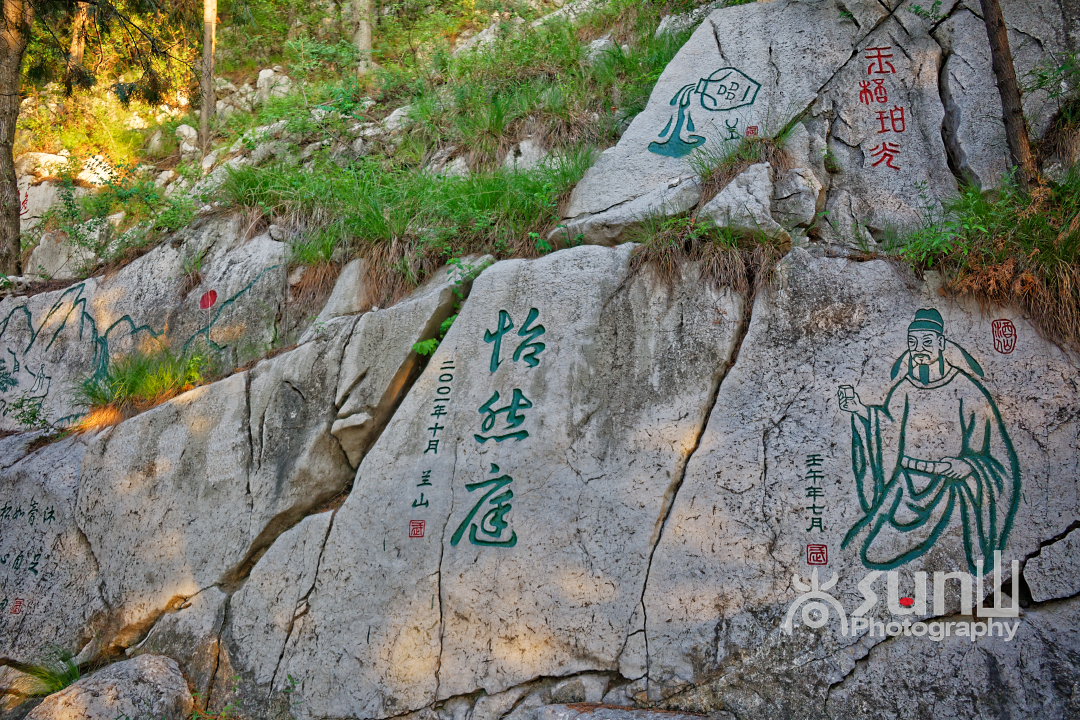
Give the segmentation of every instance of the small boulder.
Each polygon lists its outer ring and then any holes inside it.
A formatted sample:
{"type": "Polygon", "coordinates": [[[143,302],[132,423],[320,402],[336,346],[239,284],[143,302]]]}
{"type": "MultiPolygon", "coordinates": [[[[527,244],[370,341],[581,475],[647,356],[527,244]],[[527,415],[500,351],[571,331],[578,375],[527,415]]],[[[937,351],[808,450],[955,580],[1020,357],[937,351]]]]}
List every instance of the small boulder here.
{"type": "Polygon", "coordinates": [[[209,153],[203,157],[200,163],[200,166],[203,172],[206,173],[213,169],[217,162],[220,153],[219,149],[209,153]]]}
{"type": "Polygon", "coordinates": [[[783,175],[775,184],[773,199],[773,214],[786,228],[807,227],[813,222],[819,210],[824,204],[823,184],[809,168],[800,167],[792,169],[783,175]]]}
{"type": "Polygon", "coordinates": [[[759,163],[750,166],[733,179],[719,194],[702,207],[701,214],[710,218],[718,226],[762,232],[771,237],[782,237],[787,235],[786,231],[771,217],[773,189],[769,163],[759,163]]]}
{"type": "Polygon", "coordinates": [[[158,129],[150,136],[146,146],[146,152],[152,156],[158,156],[164,153],[165,148],[164,141],[164,135],[162,129],[158,129]]]}
{"type": "Polygon", "coordinates": [[[29,152],[19,156],[15,163],[15,173],[16,177],[31,176],[37,180],[57,175],[68,165],[69,158],[62,155],[38,152],[29,152]]]}
{"type": "Polygon", "coordinates": [[[267,68],[260,71],[256,84],[256,100],[261,104],[272,98],[287,95],[291,88],[292,83],[291,79],[277,68],[267,68]]]}
{"type": "Polygon", "coordinates": [[[617,49],[617,45],[612,39],[610,33],[592,41],[586,50],[586,59],[590,64],[594,64],[600,61],[606,53],[612,53],[617,49]]]}
{"type": "Polygon", "coordinates": [[[169,658],[156,655],[142,655],[133,659],[113,664],[48,697],[26,716],[26,720],[64,720],[77,717],[81,720],[115,720],[122,717],[133,718],[153,718],[157,720],[186,720],[193,711],[194,703],[187,684],[176,662],[169,658]]]}
{"type": "Polygon", "coordinates": [[[527,171],[542,164],[548,154],[544,146],[534,138],[530,137],[524,139],[508,152],[504,160],[504,167],[509,170],[527,171]]]}
{"type": "Polygon", "coordinates": [[[180,145],[180,153],[183,160],[195,159],[199,155],[198,138],[198,132],[194,127],[184,124],[177,127],[175,133],[180,145]]]}
{"type": "Polygon", "coordinates": [[[182,124],[176,128],[175,133],[177,138],[181,143],[196,144],[198,139],[198,132],[196,128],[186,124],[182,124]]]}
{"type": "Polygon", "coordinates": [[[76,177],[76,179],[87,184],[94,185],[104,185],[117,177],[116,171],[108,160],[102,155],[98,154],[87,159],[83,165],[82,169],[76,177]]]}
{"type": "Polygon", "coordinates": [[[411,105],[406,105],[395,110],[383,120],[382,124],[386,131],[391,132],[396,132],[404,128],[409,123],[409,114],[411,110],[411,105]]]}

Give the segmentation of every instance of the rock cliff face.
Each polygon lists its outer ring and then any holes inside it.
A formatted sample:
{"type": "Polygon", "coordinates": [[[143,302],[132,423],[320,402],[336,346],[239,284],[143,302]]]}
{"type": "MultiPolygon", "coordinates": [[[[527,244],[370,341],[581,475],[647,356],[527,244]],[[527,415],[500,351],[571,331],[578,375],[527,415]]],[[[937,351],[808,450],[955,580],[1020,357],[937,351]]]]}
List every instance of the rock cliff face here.
{"type": "MultiPolygon", "coordinates": [[[[879,2],[818,3],[777,0],[714,11],[664,74],[648,107],[582,181],[570,206],[571,226],[594,238],[615,239],[646,212],[684,210],[702,199],[685,147],[723,145],[727,131],[770,133],[790,124],[790,169],[754,164],[709,202],[727,223],[772,223],[798,241],[754,298],[715,285],[694,261],[669,283],[632,261],[633,245],[572,247],[536,260],[497,261],[473,279],[444,272],[396,306],[357,314],[360,272],[352,266],[298,346],[109,428],[43,445],[27,432],[0,438],[0,664],[0,685],[18,679],[11,663],[33,661],[50,646],[69,648],[86,664],[136,658],[99,681],[141,685],[154,672],[170,678],[153,708],[188,708],[174,677],[174,659],[203,704],[238,706],[249,717],[529,720],[604,713],[568,703],[648,706],[734,718],[1077,716],[1080,424],[1080,357],[1041,338],[1027,317],[1007,308],[981,308],[941,296],[936,276],[920,278],[889,260],[844,256],[837,244],[915,218],[921,190],[935,197],[954,191],[958,173],[996,182],[1005,159],[1000,124],[976,108],[995,107],[981,25],[968,5],[947,3],[936,20],[879,2]],[[871,156],[882,122],[902,146],[894,167],[871,156]],[[452,327],[428,360],[412,349],[456,312],[452,327]]],[[[32,387],[54,419],[77,412],[69,384],[165,329],[243,362],[284,323],[291,308],[283,245],[218,219],[115,273],[51,292],[0,301],[5,409],[32,387]],[[201,280],[183,280],[183,252],[205,254],[201,280]],[[220,298],[207,315],[197,301],[212,288],[220,298]]],[[[1030,66],[1070,40],[1061,4],[1006,3],[1020,62],[1030,66]]],[[[102,692],[94,686],[57,696],[35,714],[102,692]]]]}
{"type": "MultiPolygon", "coordinates": [[[[618,241],[630,227],[650,216],[681,213],[701,202],[700,166],[717,163],[745,138],[787,137],[788,162],[771,168],[771,178],[758,179],[759,170],[748,168],[746,180],[758,188],[754,202],[736,200],[736,208],[759,208],[737,224],[776,233],[783,229],[829,243],[870,246],[890,229],[918,224],[923,213],[955,190],[958,179],[994,187],[1007,167],[1007,152],[999,102],[978,2],[951,0],[934,6],[903,1],[853,0],[846,2],[759,2],[718,10],[707,17],[659,79],[645,111],[637,116],[616,146],[606,151],[576,188],[566,212],[565,231],[598,242],[618,241]],[[793,213],[792,198],[802,198],[793,213]]],[[[1076,19],[1066,3],[1003,1],[1018,75],[1023,76],[1051,56],[1058,56],[1076,42],[1076,19]]],[[[1026,115],[1037,119],[1032,130],[1039,135],[1047,129],[1055,105],[1045,93],[1026,95],[1026,115]]]]}

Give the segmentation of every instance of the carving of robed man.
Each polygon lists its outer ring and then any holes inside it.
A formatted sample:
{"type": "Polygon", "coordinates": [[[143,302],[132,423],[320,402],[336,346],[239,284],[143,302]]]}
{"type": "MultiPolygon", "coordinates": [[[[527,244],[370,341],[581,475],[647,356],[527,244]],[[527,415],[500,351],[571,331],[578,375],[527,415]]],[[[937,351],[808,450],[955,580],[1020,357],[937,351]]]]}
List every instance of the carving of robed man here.
{"type": "Polygon", "coordinates": [[[840,389],[840,409],[851,413],[852,461],[858,496],[864,516],[850,529],[841,546],[855,545],[865,566],[887,571],[925,554],[948,528],[961,524],[969,573],[988,573],[993,569],[995,551],[1003,551],[1018,508],[1021,492],[1021,475],[1016,455],[995,402],[977,377],[984,376],[981,367],[964,349],[946,339],[941,314],[933,309],[920,309],[908,329],[908,349],[892,366],[893,383],[881,405],[866,406],[849,386],[840,389]],[[949,362],[955,348],[966,369],[949,362]]]}

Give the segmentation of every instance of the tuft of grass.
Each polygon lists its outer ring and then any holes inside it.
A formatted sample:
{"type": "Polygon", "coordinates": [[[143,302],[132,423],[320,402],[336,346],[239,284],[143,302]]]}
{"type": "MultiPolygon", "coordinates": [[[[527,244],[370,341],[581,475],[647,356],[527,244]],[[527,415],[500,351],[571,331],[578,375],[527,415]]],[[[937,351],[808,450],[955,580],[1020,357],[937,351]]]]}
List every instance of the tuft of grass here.
{"type": "Polygon", "coordinates": [[[412,139],[433,153],[447,143],[466,150],[470,168],[494,168],[514,143],[530,135],[557,149],[583,144],[606,146],[615,143],[629,119],[642,110],[659,76],[691,33],[653,35],[667,3],[615,0],[582,18],[550,20],[538,26],[504,24],[505,32],[489,45],[453,56],[437,52],[425,61],[381,72],[380,78],[383,101],[394,99],[412,104],[412,139]],[[611,34],[616,46],[593,63],[586,60],[587,43],[605,33],[611,34]]]}
{"type": "Polygon", "coordinates": [[[8,693],[16,697],[24,698],[43,697],[59,691],[71,685],[80,678],[80,671],[70,652],[64,651],[54,651],[51,656],[40,663],[24,663],[16,661],[9,661],[9,666],[23,674],[13,682],[11,687],[6,689],[8,693]]]}
{"type": "Polygon", "coordinates": [[[650,218],[633,232],[630,239],[641,244],[634,250],[631,260],[631,275],[648,270],[669,286],[681,279],[684,266],[692,262],[699,264],[702,279],[719,288],[726,287],[750,297],[772,282],[776,265],[790,248],[790,242],[772,239],[763,233],[715,226],[710,220],[700,220],[690,214],[667,218],[650,218]]]}
{"type": "Polygon", "coordinates": [[[153,407],[208,380],[211,368],[210,360],[206,355],[177,353],[162,345],[156,349],[148,351],[136,351],[112,361],[104,373],[84,379],[76,389],[77,403],[90,409],[90,417],[108,417],[108,413],[95,413],[107,409],[120,412],[115,417],[121,417],[153,407]]]}
{"type": "MultiPolygon", "coordinates": [[[[148,250],[164,233],[175,231],[189,224],[196,217],[196,205],[191,197],[184,195],[167,196],[162,189],[157,187],[149,174],[131,166],[118,166],[114,177],[107,180],[105,185],[95,192],[78,197],[76,193],[78,185],[72,173],[80,166],[79,160],[72,160],[61,174],[59,186],[59,200],[44,215],[41,223],[23,237],[23,247],[27,248],[39,242],[45,232],[62,232],[70,244],[87,250],[108,264],[119,265],[131,260],[148,250]],[[124,214],[117,227],[113,227],[107,218],[120,210],[124,214]]],[[[95,268],[91,266],[79,268],[80,274],[89,275],[95,268]]]]}
{"type": "Polygon", "coordinates": [[[494,170],[461,177],[444,177],[366,157],[344,168],[330,161],[321,162],[311,171],[283,166],[232,170],[223,187],[225,197],[236,206],[257,210],[276,221],[299,229],[301,238],[293,247],[293,263],[313,266],[342,262],[353,256],[367,259],[369,301],[385,306],[410,291],[438,268],[457,256],[488,253],[497,257],[535,256],[552,247],[534,240],[560,220],[559,205],[591,163],[591,153],[579,149],[529,172],[494,170]]]}
{"type": "Polygon", "coordinates": [[[762,136],[741,138],[734,147],[707,145],[697,149],[688,158],[690,166],[700,177],[702,188],[701,206],[710,201],[737,176],[752,165],[769,162],[773,178],[777,179],[792,167],[791,157],[784,149],[784,143],[792,128],[798,123],[796,119],[775,137],[762,136]]]}
{"type": "Polygon", "coordinates": [[[1040,158],[1045,161],[1051,159],[1056,155],[1066,159],[1080,157],[1080,52],[1072,52],[1056,56],[1044,63],[1037,66],[1025,76],[1024,92],[1029,93],[1045,92],[1048,98],[1057,102],[1059,106],[1051,119],[1050,125],[1044,136],[1037,141],[1036,145],[1040,158]]]}
{"type": "Polygon", "coordinates": [[[1027,193],[1009,178],[1000,190],[984,192],[969,186],[946,205],[944,215],[901,239],[895,251],[915,268],[939,270],[943,275],[947,292],[976,299],[982,303],[1016,307],[1025,312],[1048,339],[1080,349],[1080,168],[1074,166],[1060,181],[1027,193]]]}

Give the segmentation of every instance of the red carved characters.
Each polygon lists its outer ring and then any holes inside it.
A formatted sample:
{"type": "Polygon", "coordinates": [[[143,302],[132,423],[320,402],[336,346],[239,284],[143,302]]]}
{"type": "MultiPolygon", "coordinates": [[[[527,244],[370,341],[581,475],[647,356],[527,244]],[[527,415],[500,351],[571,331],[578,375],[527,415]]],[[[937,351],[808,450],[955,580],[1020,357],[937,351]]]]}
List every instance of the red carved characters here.
{"type": "Polygon", "coordinates": [[[828,546],[823,544],[810,543],[806,545],[806,564],[812,566],[823,566],[828,564],[828,546]]]}
{"type": "Polygon", "coordinates": [[[997,319],[992,322],[992,327],[994,347],[996,351],[1002,354],[1011,354],[1015,348],[1018,336],[1016,328],[1012,321],[1008,319],[997,319]]]}
{"type": "Polygon", "coordinates": [[[906,131],[905,107],[895,106],[890,110],[877,111],[877,118],[880,124],[879,134],[890,132],[902,133],[906,131]]]}
{"type": "Polygon", "coordinates": [[[871,149],[871,155],[877,159],[871,165],[875,167],[883,163],[888,167],[898,171],[901,168],[893,163],[901,149],[898,143],[883,142],[871,149]]]}
{"type": "MultiPolygon", "coordinates": [[[[867,68],[867,76],[897,74],[896,66],[891,62],[894,56],[891,45],[866,48],[864,58],[869,61],[867,68]]],[[[895,105],[890,109],[875,110],[878,126],[877,134],[893,133],[898,134],[906,133],[907,127],[907,107],[895,105]]],[[[900,141],[883,141],[869,150],[869,155],[874,158],[871,167],[883,166],[896,170],[902,169],[897,161],[902,147],[900,141]]],[[[884,78],[872,77],[860,82],[859,102],[865,105],[889,103],[889,92],[884,78]]]]}
{"type": "Polygon", "coordinates": [[[894,56],[891,52],[885,52],[892,50],[891,46],[886,46],[882,47],[871,47],[866,49],[865,59],[872,61],[867,70],[867,75],[878,74],[896,74],[896,69],[893,63],[889,62],[894,56]]]}
{"type": "Polygon", "coordinates": [[[423,538],[426,527],[426,520],[409,520],[409,532],[408,536],[411,538],[423,538]]]}
{"type": "Polygon", "coordinates": [[[860,102],[868,105],[874,102],[883,104],[888,102],[888,91],[884,84],[884,78],[874,78],[874,79],[860,82],[861,91],[859,97],[860,102]],[[870,86],[872,81],[873,87],[870,86]]]}

